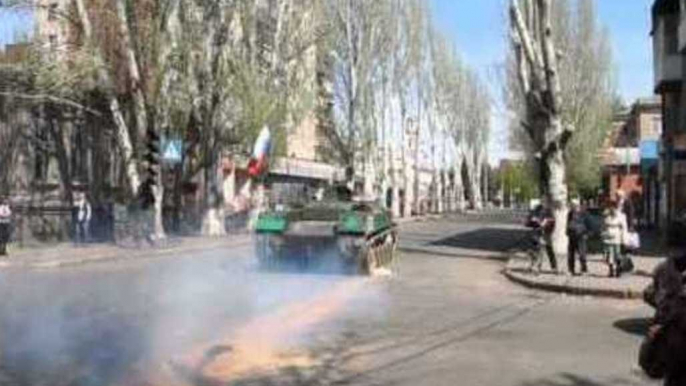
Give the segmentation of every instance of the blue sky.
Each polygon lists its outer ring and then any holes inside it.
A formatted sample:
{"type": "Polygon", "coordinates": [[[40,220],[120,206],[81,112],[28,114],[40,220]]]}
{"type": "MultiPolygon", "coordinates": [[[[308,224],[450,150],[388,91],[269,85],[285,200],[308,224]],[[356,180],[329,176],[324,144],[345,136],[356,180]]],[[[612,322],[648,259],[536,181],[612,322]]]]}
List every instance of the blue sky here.
{"type": "MultiPolygon", "coordinates": [[[[505,37],[507,31],[506,6],[509,0],[430,0],[435,21],[440,30],[452,38],[465,61],[479,70],[491,85],[494,92],[498,92],[493,67],[502,62],[507,48],[505,37]]],[[[627,103],[638,97],[652,95],[652,45],[649,34],[650,30],[650,7],[654,0],[596,0],[600,21],[610,30],[617,73],[617,88],[627,103]]],[[[494,132],[491,137],[491,160],[495,161],[507,153],[507,135],[503,127],[503,113],[496,111],[494,132]]],[[[500,94],[493,97],[499,98],[500,94]]]]}
{"type": "Polygon", "coordinates": [[[0,8],[0,47],[4,47],[5,44],[12,42],[31,32],[32,28],[31,18],[28,16],[28,12],[13,11],[9,11],[6,9],[0,8]]]}

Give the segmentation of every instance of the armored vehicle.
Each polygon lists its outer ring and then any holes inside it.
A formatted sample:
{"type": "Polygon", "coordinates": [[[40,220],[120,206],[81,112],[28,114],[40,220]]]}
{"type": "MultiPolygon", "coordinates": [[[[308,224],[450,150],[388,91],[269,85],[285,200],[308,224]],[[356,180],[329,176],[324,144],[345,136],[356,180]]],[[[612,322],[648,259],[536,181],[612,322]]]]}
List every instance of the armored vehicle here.
{"type": "MultiPolygon", "coordinates": [[[[378,268],[390,267],[394,257],[397,241],[397,230],[389,211],[374,202],[354,201],[347,187],[337,186],[328,189],[317,199],[312,198],[293,204],[276,203],[270,210],[260,214],[255,225],[257,258],[263,269],[277,269],[289,266],[302,269],[334,269],[349,272],[368,274],[378,268]]],[[[301,198],[308,195],[302,193],[301,198]]]]}

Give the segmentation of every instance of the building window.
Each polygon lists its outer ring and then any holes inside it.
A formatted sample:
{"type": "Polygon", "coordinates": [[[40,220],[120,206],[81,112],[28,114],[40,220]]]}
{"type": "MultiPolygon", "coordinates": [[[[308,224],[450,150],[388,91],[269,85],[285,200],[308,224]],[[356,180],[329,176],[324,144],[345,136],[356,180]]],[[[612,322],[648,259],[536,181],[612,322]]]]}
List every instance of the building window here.
{"type": "Polygon", "coordinates": [[[57,19],[57,15],[58,13],[59,7],[58,3],[54,2],[48,5],[48,19],[49,21],[53,21],[57,19]]]}

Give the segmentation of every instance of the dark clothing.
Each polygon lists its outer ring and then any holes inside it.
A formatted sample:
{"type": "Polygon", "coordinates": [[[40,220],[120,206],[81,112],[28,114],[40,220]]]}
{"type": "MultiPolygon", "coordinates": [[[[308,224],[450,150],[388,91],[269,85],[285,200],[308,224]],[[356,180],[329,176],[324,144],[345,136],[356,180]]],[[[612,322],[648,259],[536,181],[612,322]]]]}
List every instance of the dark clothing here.
{"type": "Polygon", "coordinates": [[[663,319],[659,323],[664,327],[661,333],[665,334],[666,350],[666,367],[665,386],[684,386],[686,381],[686,294],[682,293],[668,300],[668,302],[661,305],[668,308],[668,313],[662,315],[663,319]]]}
{"type": "Polygon", "coordinates": [[[4,256],[7,255],[7,245],[10,241],[11,235],[11,219],[12,213],[9,205],[0,202],[0,256],[4,256]]]}
{"type": "Polygon", "coordinates": [[[684,289],[684,272],[686,268],[686,256],[678,258],[672,258],[659,266],[654,274],[653,290],[645,300],[656,307],[654,323],[663,327],[658,334],[664,334],[663,356],[666,360],[664,386],[686,386],[686,293],[684,289]]]}
{"type": "Polygon", "coordinates": [[[87,243],[89,239],[89,222],[85,221],[79,221],[76,223],[75,236],[75,242],[77,245],[87,243]]]}
{"type": "Polygon", "coordinates": [[[628,232],[635,232],[636,211],[633,203],[631,199],[625,199],[622,205],[621,211],[625,214],[627,222],[628,232]]]}
{"type": "Polygon", "coordinates": [[[0,222],[0,256],[3,256],[7,255],[7,244],[9,243],[10,239],[10,224],[8,223],[4,223],[0,222]]]}
{"type": "Polygon", "coordinates": [[[652,287],[654,288],[652,299],[647,299],[648,302],[656,308],[655,320],[657,324],[662,324],[673,318],[674,308],[674,300],[685,295],[684,286],[686,279],[683,272],[686,271],[686,256],[678,258],[671,258],[657,267],[654,274],[652,287]]]}
{"type": "Polygon", "coordinates": [[[537,271],[541,270],[545,253],[548,257],[549,263],[553,271],[558,271],[558,266],[557,261],[553,247],[552,240],[552,232],[546,231],[544,227],[540,227],[535,230],[536,234],[536,250],[533,255],[532,268],[537,271]]]}
{"type": "Polygon", "coordinates": [[[587,262],[587,236],[583,235],[584,236],[572,236],[569,238],[568,255],[568,269],[570,273],[575,274],[576,270],[576,266],[577,254],[581,267],[581,273],[588,273],[587,262]]]}
{"type": "Polygon", "coordinates": [[[567,217],[567,236],[571,238],[576,236],[576,238],[586,236],[589,232],[591,228],[590,220],[589,219],[585,212],[579,211],[570,210],[567,217]]]}
{"type": "Polygon", "coordinates": [[[589,232],[592,227],[589,219],[585,212],[581,211],[570,210],[567,219],[567,230],[566,232],[569,239],[568,250],[568,269],[571,274],[575,274],[576,258],[578,256],[581,266],[581,271],[585,273],[588,272],[587,265],[587,240],[589,232]]]}

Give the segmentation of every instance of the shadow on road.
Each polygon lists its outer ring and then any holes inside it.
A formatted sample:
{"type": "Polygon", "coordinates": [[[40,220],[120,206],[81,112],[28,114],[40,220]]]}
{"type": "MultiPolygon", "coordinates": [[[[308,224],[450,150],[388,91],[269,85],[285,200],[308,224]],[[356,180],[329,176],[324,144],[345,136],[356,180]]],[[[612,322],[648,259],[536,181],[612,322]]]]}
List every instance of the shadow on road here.
{"type": "Polygon", "coordinates": [[[633,381],[626,379],[617,378],[608,380],[597,381],[581,375],[566,373],[559,373],[558,375],[552,378],[540,379],[523,383],[519,386],[620,386],[639,385],[639,381],[633,381]]]}
{"type": "Polygon", "coordinates": [[[476,230],[457,234],[429,243],[432,246],[437,246],[477,250],[501,253],[507,252],[521,244],[525,243],[529,236],[529,231],[525,229],[501,228],[482,228],[476,230]]]}
{"type": "Polygon", "coordinates": [[[633,318],[627,319],[620,320],[614,323],[613,326],[618,329],[629,334],[641,336],[645,336],[647,332],[650,325],[650,318],[633,318]]]}

